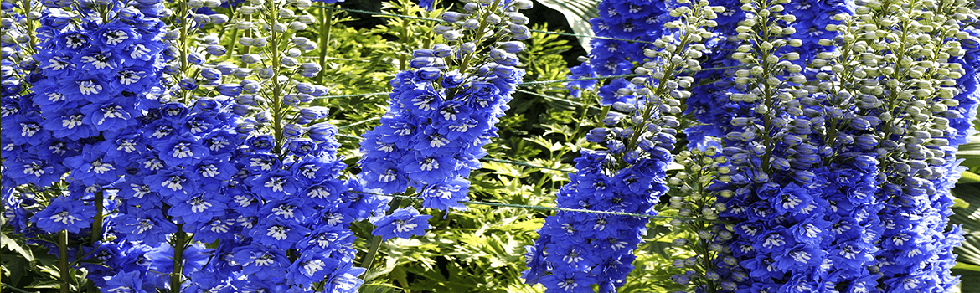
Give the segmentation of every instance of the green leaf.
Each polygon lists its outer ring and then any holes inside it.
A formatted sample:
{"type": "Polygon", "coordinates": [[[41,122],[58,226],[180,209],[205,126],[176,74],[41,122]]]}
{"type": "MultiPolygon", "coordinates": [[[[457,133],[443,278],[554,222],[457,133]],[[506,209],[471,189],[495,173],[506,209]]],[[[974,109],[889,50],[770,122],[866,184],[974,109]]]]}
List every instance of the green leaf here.
{"type": "Polygon", "coordinates": [[[957,158],[961,158],[965,160],[961,165],[975,172],[980,168],[980,135],[976,135],[974,136],[968,137],[968,143],[958,146],[958,150],[956,154],[957,158]]]}
{"type": "Polygon", "coordinates": [[[8,249],[17,253],[25,260],[27,261],[30,266],[31,270],[36,270],[34,263],[35,259],[33,253],[30,249],[26,249],[19,243],[13,239],[8,237],[7,234],[3,233],[4,234],[0,234],[0,244],[4,248],[8,249]]]}
{"type": "Polygon", "coordinates": [[[952,191],[954,196],[968,204],[966,208],[953,207],[953,214],[950,218],[950,224],[958,224],[962,225],[965,240],[960,247],[954,248],[954,253],[958,254],[958,261],[968,264],[976,265],[980,265],[980,183],[969,183],[965,184],[957,184],[952,191]]]}
{"type": "MultiPolygon", "coordinates": [[[[599,0],[538,0],[538,2],[547,7],[558,11],[564,15],[572,30],[578,35],[594,36],[589,20],[598,17],[598,10],[599,0]]],[[[592,47],[588,44],[591,38],[587,37],[578,37],[580,44],[588,53],[592,47]]]]}
{"type": "Polygon", "coordinates": [[[980,287],[980,266],[974,265],[970,265],[960,262],[952,268],[952,274],[955,275],[961,276],[961,282],[960,284],[961,292],[974,292],[970,291],[962,290],[962,288],[976,288],[980,287]]]}
{"type": "Polygon", "coordinates": [[[980,182],[980,174],[975,173],[968,171],[964,171],[966,172],[963,172],[961,176],[963,176],[956,182],[959,183],[965,183],[980,182]]]}

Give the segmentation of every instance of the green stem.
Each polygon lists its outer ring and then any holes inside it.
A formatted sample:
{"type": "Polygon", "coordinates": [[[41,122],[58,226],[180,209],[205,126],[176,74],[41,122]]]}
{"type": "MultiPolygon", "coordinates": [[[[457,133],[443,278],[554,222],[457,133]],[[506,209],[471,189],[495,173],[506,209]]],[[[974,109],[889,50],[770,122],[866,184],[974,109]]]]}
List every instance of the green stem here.
{"type": "MultiPolygon", "coordinates": [[[[367,253],[362,261],[360,266],[366,269],[370,269],[374,261],[376,255],[384,238],[379,235],[375,235],[372,239],[371,245],[367,253]]],[[[399,198],[394,198],[391,202],[388,210],[386,213],[386,215],[394,212],[399,206],[401,199],[399,198]]]]}
{"type": "MultiPolygon", "coordinates": [[[[402,47],[403,47],[402,52],[399,57],[399,71],[407,70],[408,66],[407,56],[409,50],[410,45],[408,44],[409,36],[408,27],[410,26],[409,22],[407,18],[402,18],[401,21],[402,22],[401,29],[401,35],[400,39],[402,47]]],[[[403,14],[406,15],[410,14],[409,6],[405,4],[403,14]]]]}
{"type": "Polygon", "coordinates": [[[320,28],[320,49],[319,62],[322,68],[318,75],[317,79],[319,84],[324,84],[325,71],[327,54],[329,50],[329,44],[331,37],[331,30],[333,22],[332,20],[334,12],[331,5],[329,6],[323,6],[322,11],[324,16],[320,28]]]}
{"type": "Polygon", "coordinates": [[[59,263],[60,282],[61,282],[60,289],[59,287],[61,293],[68,293],[70,289],[70,285],[69,281],[71,276],[69,267],[68,254],[68,234],[67,230],[61,230],[58,235],[59,263]]]}
{"type": "MultiPolygon", "coordinates": [[[[590,94],[588,99],[584,99],[583,107],[578,116],[579,120],[575,128],[572,133],[572,140],[570,141],[576,142],[580,137],[579,133],[581,130],[583,120],[585,120],[587,116],[586,115],[589,109],[592,105],[592,103],[596,98],[594,95],[590,94]]],[[[600,116],[599,119],[604,119],[604,116],[600,116]]]]}
{"type": "MultiPolygon", "coordinates": [[[[189,22],[186,18],[180,21],[180,45],[179,50],[180,60],[180,75],[177,79],[182,79],[189,69],[190,64],[189,61],[189,52],[190,48],[188,43],[191,38],[189,35],[189,22]]],[[[189,17],[190,8],[188,4],[189,0],[183,0],[178,2],[180,8],[177,17],[184,16],[189,17]]],[[[191,92],[182,90],[181,93],[181,99],[186,105],[189,101],[191,92]]],[[[181,80],[177,80],[178,83],[181,80]]]]}
{"type": "MultiPolygon", "coordinates": [[[[285,113],[285,109],[282,99],[282,86],[278,78],[281,68],[280,43],[282,35],[274,30],[270,31],[269,43],[270,47],[271,63],[273,75],[270,80],[272,87],[272,97],[271,97],[274,122],[273,128],[276,141],[274,148],[275,154],[280,154],[285,139],[283,129],[283,121],[285,113]]],[[[278,22],[278,7],[274,0],[268,0],[266,4],[268,6],[267,23],[273,27],[278,22]]]]}
{"type": "MultiPolygon", "coordinates": [[[[477,35],[474,40],[479,41],[483,40],[484,34],[486,29],[489,24],[487,20],[489,18],[488,15],[483,15],[480,19],[480,25],[478,30],[476,30],[477,35]]],[[[460,64],[460,71],[466,70],[469,61],[476,52],[474,52],[464,56],[460,64]]],[[[491,5],[487,13],[494,13],[499,5],[501,1],[499,0],[495,0],[491,5]]]]}
{"type": "MultiPolygon", "coordinates": [[[[34,20],[27,20],[27,33],[29,37],[29,43],[31,52],[26,53],[32,53],[36,49],[37,43],[37,39],[35,35],[34,20]]],[[[30,14],[33,9],[32,4],[33,0],[23,0],[24,10],[25,15],[30,14]]]]}
{"type": "Polygon", "coordinates": [[[95,193],[95,202],[96,214],[93,222],[91,228],[91,241],[90,243],[94,246],[98,242],[102,240],[102,228],[104,216],[104,208],[103,204],[104,196],[103,191],[99,191],[95,193]]]}
{"type": "Polygon", "coordinates": [[[178,224],[173,245],[174,254],[173,259],[172,272],[170,276],[170,292],[180,292],[182,284],[182,275],[183,255],[185,243],[187,242],[186,235],[182,228],[184,224],[178,224]]]}

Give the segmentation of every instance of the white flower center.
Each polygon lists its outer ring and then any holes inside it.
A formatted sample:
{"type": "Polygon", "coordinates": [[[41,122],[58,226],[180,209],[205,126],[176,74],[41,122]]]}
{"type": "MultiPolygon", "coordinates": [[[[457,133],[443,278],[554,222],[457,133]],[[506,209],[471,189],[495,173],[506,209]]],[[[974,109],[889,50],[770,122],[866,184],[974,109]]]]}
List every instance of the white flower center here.
{"type": "Polygon", "coordinates": [[[176,158],[187,158],[192,157],[195,155],[189,146],[189,143],[183,142],[181,142],[174,146],[173,153],[172,151],[172,156],[176,158]]]}
{"type": "Polygon", "coordinates": [[[80,219],[71,215],[68,211],[63,211],[56,214],[52,215],[51,219],[56,222],[69,225],[73,224],[80,219]]]}
{"type": "Polygon", "coordinates": [[[207,202],[200,197],[196,197],[187,202],[192,205],[192,212],[197,213],[203,212],[209,208],[213,206],[213,204],[207,202]]]}
{"type": "Polygon", "coordinates": [[[138,72],[130,70],[124,70],[119,72],[117,77],[120,83],[124,85],[131,85],[139,81],[142,77],[143,71],[138,72]]]}
{"type": "Polygon", "coordinates": [[[420,165],[421,170],[426,171],[431,171],[439,168],[439,163],[434,158],[430,157],[423,160],[420,165]]]}
{"type": "Polygon", "coordinates": [[[22,131],[21,136],[28,137],[35,135],[36,132],[40,130],[39,126],[33,123],[21,123],[22,131]]]}
{"type": "Polygon", "coordinates": [[[105,39],[105,43],[109,45],[117,45],[128,39],[130,37],[124,31],[118,30],[114,30],[112,31],[108,31],[102,34],[104,39],[105,39]]]}
{"type": "Polygon", "coordinates": [[[273,237],[277,240],[282,240],[286,239],[288,235],[287,234],[288,230],[284,227],[276,225],[269,228],[268,231],[267,236],[273,237]]]}
{"type": "Polygon", "coordinates": [[[324,269],[325,263],[321,260],[312,260],[305,263],[304,262],[303,268],[307,275],[311,276],[318,271],[320,271],[324,269]]]}
{"type": "Polygon", "coordinates": [[[281,192],[284,190],[283,186],[286,180],[284,178],[280,177],[272,177],[265,183],[264,187],[271,188],[273,192],[281,192]]]}
{"type": "Polygon", "coordinates": [[[168,180],[161,183],[162,186],[166,188],[170,189],[173,191],[177,191],[182,189],[181,183],[186,180],[185,179],[181,177],[177,176],[172,176],[168,180]]]}
{"type": "Polygon", "coordinates": [[[92,64],[95,68],[100,70],[108,68],[110,69],[114,68],[112,66],[108,61],[110,56],[102,54],[96,54],[88,56],[84,56],[81,58],[83,62],[92,64]]]}
{"type": "Polygon", "coordinates": [[[418,225],[413,223],[409,223],[404,220],[395,220],[396,225],[396,229],[395,230],[400,233],[402,233],[410,231],[416,228],[418,225]]]}

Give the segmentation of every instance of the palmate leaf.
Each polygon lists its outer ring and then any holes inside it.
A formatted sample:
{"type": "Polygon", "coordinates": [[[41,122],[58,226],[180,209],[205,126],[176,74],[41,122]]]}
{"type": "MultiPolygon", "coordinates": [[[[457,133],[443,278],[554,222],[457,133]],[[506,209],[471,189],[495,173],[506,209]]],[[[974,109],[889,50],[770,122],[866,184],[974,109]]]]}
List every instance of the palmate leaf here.
{"type": "Polygon", "coordinates": [[[22,258],[31,264],[31,269],[35,269],[33,265],[34,261],[34,255],[30,249],[25,249],[26,244],[21,241],[16,241],[15,239],[9,238],[5,232],[0,235],[0,244],[3,248],[8,249],[18,254],[22,258]]]}
{"type": "Polygon", "coordinates": [[[957,149],[956,157],[962,159],[966,160],[960,164],[963,166],[974,172],[980,171],[980,135],[976,135],[968,137],[968,143],[958,146],[957,149]]]}
{"type": "MultiPolygon", "coordinates": [[[[598,6],[601,0],[537,0],[537,2],[547,7],[558,11],[564,15],[574,33],[578,35],[594,36],[589,20],[598,17],[598,6]]],[[[578,37],[579,42],[588,53],[592,47],[589,44],[591,38],[587,37],[578,37]]]]}
{"type": "Polygon", "coordinates": [[[954,213],[950,218],[950,224],[961,224],[963,228],[965,240],[960,247],[953,249],[958,256],[957,260],[963,263],[975,265],[980,265],[980,183],[972,182],[963,182],[969,180],[961,180],[953,190],[954,196],[968,204],[965,208],[954,207],[953,211],[954,213]]]}

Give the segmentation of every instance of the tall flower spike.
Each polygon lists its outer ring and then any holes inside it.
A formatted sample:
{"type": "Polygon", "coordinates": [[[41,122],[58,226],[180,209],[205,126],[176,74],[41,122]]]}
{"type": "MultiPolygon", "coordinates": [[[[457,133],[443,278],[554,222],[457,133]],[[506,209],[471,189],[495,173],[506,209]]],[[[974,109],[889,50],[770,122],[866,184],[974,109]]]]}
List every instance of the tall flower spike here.
{"type": "MultiPolygon", "coordinates": [[[[612,110],[603,121],[607,127],[593,129],[587,137],[590,141],[601,143],[606,149],[601,151],[583,150],[576,162],[577,172],[570,174],[570,182],[561,188],[557,196],[558,207],[613,212],[657,215],[654,206],[667,191],[666,168],[673,159],[671,152],[676,142],[680,101],[690,96],[687,88],[693,84],[693,78],[684,75],[686,71],[700,69],[693,57],[703,55],[701,42],[713,36],[703,27],[724,8],[707,6],[706,0],[698,3],[676,4],[670,14],[676,18],[664,25],[670,33],[662,37],[660,47],[643,51],[647,61],[635,70],[641,75],[647,75],[654,78],[637,77],[631,80],[634,90],[624,92],[622,99],[612,104],[612,110]]],[[[549,292],[591,292],[593,284],[598,286],[600,292],[615,292],[633,269],[632,263],[635,258],[632,252],[641,241],[648,219],[631,216],[581,213],[569,211],[561,211],[546,219],[544,226],[538,232],[540,236],[533,247],[528,247],[526,258],[529,269],[522,275],[528,284],[543,284],[549,292]]]]}
{"type": "Polygon", "coordinates": [[[524,70],[516,68],[517,55],[525,46],[518,41],[529,37],[524,16],[516,11],[531,6],[529,1],[498,1],[465,4],[466,13],[446,12],[443,17],[448,23],[438,25],[434,30],[451,43],[414,51],[409,70],[400,72],[390,83],[394,88],[390,96],[389,109],[381,121],[381,125],[366,133],[360,149],[365,154],[359,162],[363,171],[360,175],[367,188],[376,188],[387,194],[400,193],[411,187],[424,198],[423,207],[443,209],[466,209],[462,202],[467,201],[468,177],[471,170],[479,168],[479,159],[487,153],[481,148],[497,135],[494,126],[508,108],[507,104],[524,74],[524,70]],[[492,35],[496,42],[491,48],[478,47],[478,43],[492,35]]]}
{"type": "Polygon", "coordinates": [[[827,181],[833,173],[821,164],[820,157],[831,157],[833,149],[824,142],[825,133],[813,130],[812,125],[822,125],[821,109],[799,100],[806,95],[805,86],[809,82],[801,66],[793,62],[799,59],[801,40],[793,38],[795,18],[790,15],[812,12],[805,9],[823,9],[819,6],[782,6],[789,1],[748,1],[741,6],[745,17],[735,29],[738,42],[730,58],[738,61],[742,68],[729,70],[730,78],[717,81],[715,85],[701,90],[722,90],[725,97],[714,95],[725,103],[712,109],[700,109],[703,99],[695,103],[693,113],[707,125],[691,129],[688,133],[703,131],[714,132],[721,138],[723,154],[730,166],[725,167],[710,187],[724,206],[721,216],[736,223],[727,232],[731,240],[718,239],[729,247],[731,256],[723,251],[715,262],[727,289],[825,291],[828,283],[825,271],[828,258],[826,246],[833,238],[830,225],[825,219],[829,203],[822,193],[830,188],[827,181]]]}
{"type": "Polygon", "coordinates": [[[200,75],[182,78],[173,96],[196,99],[198,104],[189,110],[176,104],[159,108],[162,118],[154,122],[161,129],[180,129],[176,136],[165,135],[169,141],[153,148],[169,150],[157,156],[165,164],[183,166],[182,170],[163,169],[148,185],[165,184],[173,178],[190,192],[173,196],[170,212],[197,241],[222,243],[213,253],[219,259],[190,276],[188,286],[197,290],[308,290],[312,284],[325,280],[345,280],[349,286],[343,290],[356,290],[359,283],[349,280],[364,271],[352,264],[356,251],[352,248],[355,239],[349,229],[351,223],[367,217],[379,202],[371,195],[362,192],[358,182],[342,180],[342,173],[346,166],[337,155],[336,127],[326,121],[329,108],[311,105],[316,97],[326,94],[328,88],[303,81],[319,73],[320,65],[301,62],[316,48],[316,44],[298,34],[315,19],[306,12],[312,2],[300,1],[253,1],[235,4],[237,13],[228,18],[198,15],[196,10],[190,15],[198,25],[227,22],[248,33],[237,41],[245,50],[234,44],[224,48],[216,35],[204,35],[176,53],[188,56],[186,67],[200,69],[200,75]],[[233,60],[220,57],[229,53],[240,57],[233,60]],[[255,30],[266,26],[272,30],[255,30]]]}
{"type": "MultiPolygon", "coordinates": [[[[163,47],[159,37],[165,28],[152,16],[144,17],[140,9],[125,3],[108,1],[79,6],[68,3],[44,2],[43,13],[33,12],[28,24],[41,23],[32,36],[22,42],[37,62],[30,76],[23,79],[31,82],[30,94],[13,98],[12,87],[4,87],[3,104],[7,110],[3,119],[4,147],[3,158],[6,166],[12,166],[25,175],[8,177],[4,170],[3,189],[19,186],[24,190],[38,191],[36,201],[48,197],[48,206],[31,217],[38,228],[46,233],[91,231],[89,242],[94,243],[103,236],[103,228],[115,226],[103,222],[105,211],[116,209],[117,203],[105,191],[131,168],[142,144],[131,144],[144,111],[155,105],[155,88],[160,86],[160,64],[166,59],[159,54],[163,47]],[[14,128],[19,129],[14,136],[9,134],[14,128]],[[65,186],[70,187],[68,192],[60,191],[65,186]]],[[[87,276],[100,286],[106,282],[102,277],[116,274],[116,268],[95,265],[87,276]]],[[[4,63],[23,54],[4,51],[4,63]]],[[[3,201],[24,203],[23,199],[9,198],[5,191],[3,201]]],[[[4,28],[5,35],[19,36],[19,31],[4,28]]],[[[21,225],[29,234],[38,231],[21,225]]],[[[152,230],[158,240],[162,231],[152,230]]],[[[17,217],[29,217],[26,212],[17,217]]],[[[31,63],[23,63],[24,70],[31,63]]],[[[147,225],[154,226],[148,218],[147,225]]]]}
{"type": "Polygon", "coordinates": [[[956,82],[961,79],[967,87],[971,79],[962,79],[967,72],[960,61],[976,57],[967,55],[962,44],[971,42],[971,34],[955,26],[940,24],[935,20],[955,22],[977,18],[964,1],[955,1],[940,5],[910,1],[895,3],[863,3],[858,7],[854,23],[845,29],[863,32],[854,38],[869,44],[859,47],[866,64],[874,64],[878,78],[861,92],[862,99],[879,100],[881,105],[869,111],[872,116],[857,117],[872,123],[881,123],[874,135],[878,142],[876,158],[883,174],[881,188],[874,194],[882,205],[879,215],[884,229],[875,256],[878,262],[875,268],[880,271],[879,288],[887,292],[945,291],[959,281],[948,270],[956,263],[950,249],[962,240],[959,229],[946,232],[946,225],[951,214],[952,198],[950,190],[958,175],[955,147],[962,143],[965,127],[974,118],[962,114],[975,114],[975,88],[966,92],[956,82]],[[876,33],[884,33],[885,38],[870,38],[876,33]],[[897,34],[916,37],[898,39],[897,34]],[[923,51],[918,48],[935,48],[923,51]]]}

